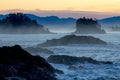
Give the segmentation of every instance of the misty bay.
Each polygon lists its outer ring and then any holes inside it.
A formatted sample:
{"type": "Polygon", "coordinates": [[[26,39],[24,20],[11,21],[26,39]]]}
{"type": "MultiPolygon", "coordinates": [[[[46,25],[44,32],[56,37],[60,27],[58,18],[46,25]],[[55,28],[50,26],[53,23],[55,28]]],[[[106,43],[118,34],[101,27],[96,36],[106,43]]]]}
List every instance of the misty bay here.
{"type": "MultiPolygon", "coordinates": [[[[65,55],[81,57],[83,56],[86,57],[90,57],[96,60],[101,61],[111,61],[114,63],[110,65],[95,65],[87,63],[85,64],[79,64],[79,65],[84,67],[83,69],[75,70],[70,70],[69,71],[68,66],[57,64],[55,64],[51,63],[53,67],[57,68],[64,71],[64,74],[60,75],[57,76],[58,79],[62,79],[67,80],[67,79],[72,80],[76,79],[81,80],[81,79],[86,80],[94,80],[103,79],[108,80],[112,79],[119,80],[120,78],[120,43],[120,33],[109,33],[105,34],[81,34],[81,35],[88,36],[93,36],[97,38],[99,38],[104,41],[107,42],[107,45],[91,44],[87,44],[71,45],[63,46],[45,47],[48,49],[54,52],[55,55],[65,55]]],[[[66,35],[70,35],[68,34],[23,34],[0,34],[0,46],[11,46],[17,44],[21,45],[24,48],[30,47],[44,42],[47,40],[54,39],[58,39],[66,35]]],[[[46,58],[52,54],[43,55],[40,53],[37,54],[33,54],[36,55],[40,55],[46,58]]],[[[80,35],[80,34],[76,34],[79,35],[80,35]]],[[[77,64],[76,66],[78,66],[77,64]]]]}

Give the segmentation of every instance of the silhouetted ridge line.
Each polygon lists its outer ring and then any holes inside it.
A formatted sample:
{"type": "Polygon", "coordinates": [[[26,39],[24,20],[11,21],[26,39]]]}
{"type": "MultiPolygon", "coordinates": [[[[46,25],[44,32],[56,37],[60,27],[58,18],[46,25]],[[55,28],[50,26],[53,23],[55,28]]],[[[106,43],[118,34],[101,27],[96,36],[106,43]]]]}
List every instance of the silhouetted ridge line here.
{"type": "Polygon", "coordinates": [[[1,20],[0,21],[0,29],[1,29],[0,33],[50,33],[47,28],[46,30],[43,25],[37,23],[36,20],[33,20],[26,16],[25,14],[21,13],[11,13],[9,14],[4,18],[1,20]],[[4,31],[1,30],[4,29],[4,31]]]}

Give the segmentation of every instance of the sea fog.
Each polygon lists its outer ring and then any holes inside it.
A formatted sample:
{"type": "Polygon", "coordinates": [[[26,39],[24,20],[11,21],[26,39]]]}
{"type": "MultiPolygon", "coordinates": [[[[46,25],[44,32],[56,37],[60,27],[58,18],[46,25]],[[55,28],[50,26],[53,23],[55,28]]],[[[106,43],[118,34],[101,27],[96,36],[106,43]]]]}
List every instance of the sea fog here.
{"type": "MultiPolygon", "coordinates": [[[[67,66],[59,64],[55,64],[49,63],[54,67],[63,71],[64,73],[65,74],[58,75],[57,78],[61,80],[120,80],[120,33],[108,33],[106,34],[76,34],[78,35],[93,36],[99,38],[104,41],[107,42],[107,45],[89,44],[70,45],[65,46],[47,47],[47,49],[49,49],[54,52],[55,55],[67,55],[80,57],[84,56],[86,57],[90,57],[99,61],[112,61],[113,63],[114,64],[106,65],[95,65],[87,63],[85,64],[78,64],[85,67],[85,69],[75,70],[69,70],[67,66]]],[[[71,35],[69,34],[15,34],[0,34],[0,46],[11,46],[17,44],[21,45],[24,48],[30,47],[44,42],[47,40],[53,39],[54,38],[58,38],[62,37],[66,35],[71,35]]],[[[44,56],[39,53],[40,54],[35,54],[41,56],[46,57],[44,54],[44,56]]],[[[48,56],[51,54],[47,55],[48,56]]],[[[77,64],[76,66],[78,66],[77,64]]]]}

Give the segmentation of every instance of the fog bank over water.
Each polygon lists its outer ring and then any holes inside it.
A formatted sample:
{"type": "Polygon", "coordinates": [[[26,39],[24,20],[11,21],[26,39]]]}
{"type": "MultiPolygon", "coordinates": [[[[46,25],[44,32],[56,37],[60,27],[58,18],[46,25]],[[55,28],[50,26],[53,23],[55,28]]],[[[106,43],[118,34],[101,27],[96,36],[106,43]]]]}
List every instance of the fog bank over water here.
{"type": "Polygon", "coordinates": [[[48,32],[46,28],[36,27],[37,28],[33,27],[28,27],[30,28],[23,26],[22,26],[18,28],[16,28],[12,26],[8,27],[4,26],[1,26],[0,29],[0,34],[43,34],[50,33],[49,30],[48,32]]]}

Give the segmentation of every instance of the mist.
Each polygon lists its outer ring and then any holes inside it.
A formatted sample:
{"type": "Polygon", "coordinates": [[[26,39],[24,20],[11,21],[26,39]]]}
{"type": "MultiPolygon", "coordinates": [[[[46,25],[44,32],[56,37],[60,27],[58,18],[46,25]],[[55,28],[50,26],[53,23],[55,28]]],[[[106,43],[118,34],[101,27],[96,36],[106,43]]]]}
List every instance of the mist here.
{"type": "Polygon", "coordinates": [[[18,28],[16,28],[12,26],[6,26],[8,27],[4,26],[0,26],[0,34],[46,34],[47,32],[47,28],[45,29],[38,27],[34,26],[32,27],[28,27],[22,26],[18,28]]]}

